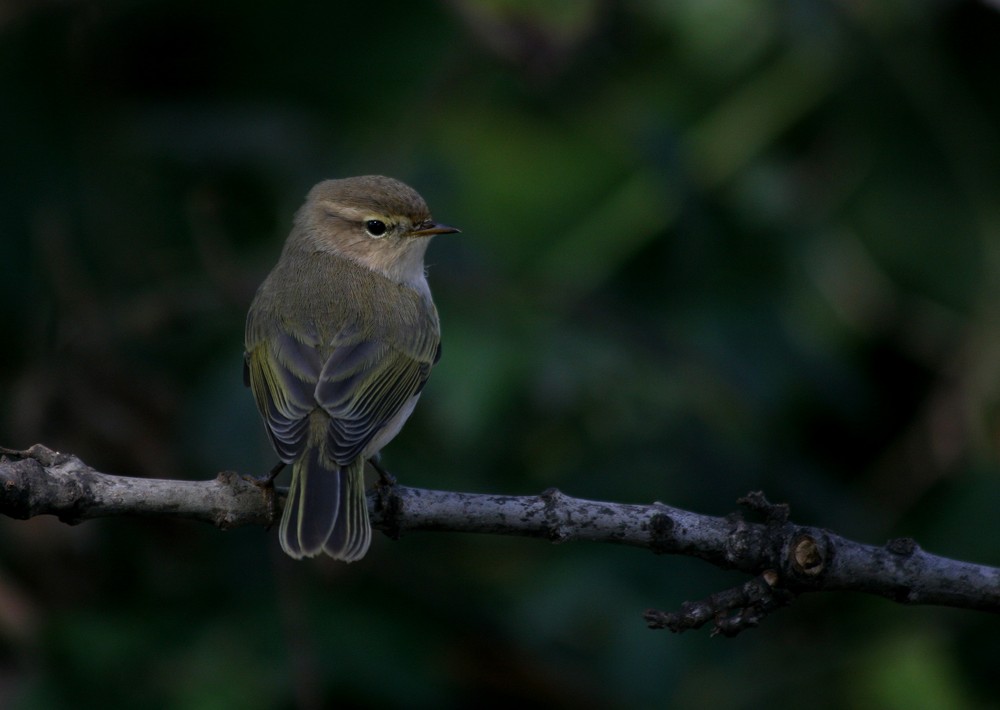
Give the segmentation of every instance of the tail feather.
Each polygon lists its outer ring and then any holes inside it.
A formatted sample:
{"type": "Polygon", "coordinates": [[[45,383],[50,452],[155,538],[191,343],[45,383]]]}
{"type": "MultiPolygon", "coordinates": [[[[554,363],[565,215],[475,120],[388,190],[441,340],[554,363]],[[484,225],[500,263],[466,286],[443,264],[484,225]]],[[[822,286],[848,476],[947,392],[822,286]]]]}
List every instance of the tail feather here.
{"type": "Polygon", "coordinates": [[[356,461],[341,471],[340,510],[331,535],[324,546],[324,552],[334,558],[348,562],[359,560],[366,554],[371,542],[371,532],[364,486],[364,461],[356,461]]]}
{"type": "Polygon", "coordinates": [[[336,559],[350,562],[362,558],[369,547],[371,534],[364,491],[363,461],[354,462],[345,467],[338,466],[321,455],[319,447],[307,447],[300,458],[293,463],[291,482],[279,529],[279,541],[285,553],[296,559],[315,556],[322,552],[336,559]]]}

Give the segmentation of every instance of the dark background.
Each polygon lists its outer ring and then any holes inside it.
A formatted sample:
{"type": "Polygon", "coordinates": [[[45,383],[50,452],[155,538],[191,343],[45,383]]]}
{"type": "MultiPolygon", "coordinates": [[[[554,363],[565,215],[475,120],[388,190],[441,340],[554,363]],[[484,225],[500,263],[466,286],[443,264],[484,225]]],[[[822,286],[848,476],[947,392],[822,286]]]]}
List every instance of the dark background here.
{"type": "MultiPolygon", "coordinates": [[[[77,454],[100,471],[203,480],[226,468],[260,475],[275,462],[241,376],[242,325],[252,293],[276,259],[294,212],[311,184],[329,177],[381,172],[408,181],[461,236],[437,238],[429,251],[430,278],[443,323],[444,354],[411,421],[386,452],[385,463],[406,485],[529,495],[553,486],[583,498],[675,505],[723,516],[748,489],[791,503],[794,519],[871,543],[912,535],[930,552],[999,565],[1000,279],[1000,14],[991,3],[720,0],[614,2],[262,3],[226,2],[10,2],[0,13],[0,445],[22,448],[36,442],[77,454]]],[[[20,708],[105,707],[181,708],[458,707],[478,703],[586,707],[997,707],[1000,627],[995,617],[946,609],[905,607],[857,595],[811,595],[735,640],[646,631],[640,613],[647,607],[671,608],[743,580],[696,561],[607,546],[426,533],[376,541],[363,563],[293,562],[280,554],[273,530],[219,530],[190,521],[102,520],[70,528],[52,519],[0,520],[0,706],[20,708]]]]}

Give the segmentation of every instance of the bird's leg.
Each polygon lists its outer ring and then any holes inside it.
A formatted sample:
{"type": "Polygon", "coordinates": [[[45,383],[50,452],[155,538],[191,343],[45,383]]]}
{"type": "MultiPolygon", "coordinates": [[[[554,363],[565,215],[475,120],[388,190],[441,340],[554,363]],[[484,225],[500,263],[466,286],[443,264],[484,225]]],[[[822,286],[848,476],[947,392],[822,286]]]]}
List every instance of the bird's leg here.
{"type": "Polygon", "coordinates": [[[379,475],[379,480],[375,485],[380,488],[393,486],[397,483],[396,478],[381,465],[381,455],[378,452],[367,461],[379,475]]]}
{"type": "Polygon", "coordinates": [[[279,461],[265,476],[259,477],[247,475],[243,476],[244,479],[261,489],[267,503],[269,514],[269,521],[268,528],[272,525],[277,517],[277,497],[275,494],[274,482],[277,477],[285,467],[287,463],[279,461]]]}
{"type": "Polygon", "coordinates": [[[275,480],[285,467],[287,465],[286,462],[279,461],[265,476],[259,477],[246,475],[242,478],[262,489],[273,489],[275,480]]]}

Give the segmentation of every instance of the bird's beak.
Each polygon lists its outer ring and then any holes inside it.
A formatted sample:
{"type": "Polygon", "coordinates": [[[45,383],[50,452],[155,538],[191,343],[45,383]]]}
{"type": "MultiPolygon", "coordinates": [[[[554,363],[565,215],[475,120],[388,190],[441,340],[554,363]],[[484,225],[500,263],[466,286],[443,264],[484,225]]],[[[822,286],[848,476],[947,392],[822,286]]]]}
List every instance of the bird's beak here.
{"type": "Polygon", "coordinates": [[[409,232],[409,236],[416,237],[427,237],[439,234],[460,233],[459,229],[428,220],[414,226],[416,227],[409,232]]]}

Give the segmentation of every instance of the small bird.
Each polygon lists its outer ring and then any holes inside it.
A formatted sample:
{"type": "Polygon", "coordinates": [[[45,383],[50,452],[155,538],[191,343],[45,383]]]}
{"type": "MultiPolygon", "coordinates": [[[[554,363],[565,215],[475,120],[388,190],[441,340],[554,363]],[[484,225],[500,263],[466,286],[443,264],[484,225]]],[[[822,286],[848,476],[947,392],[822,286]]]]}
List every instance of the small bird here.
{"type": "Polygon", "coordinates": [[[433,221],[423,197],[404,183],[381,175],[322,181],[311,189],[296,218],[279,260],[256,293],[248,313],[245,335],[244,380],[250,387],[279,460],[292,466],[291,482],[279,529],[281,547],[296,560],[322,553],[350,563],[363,557],[370,546],[371,532],[364,490],[364,464],[393,439],[411,414],[432,368],[441,355],[439,319],[425,275],[424,255],[431,237],[460,230],[433,221]]]}

